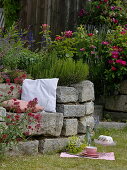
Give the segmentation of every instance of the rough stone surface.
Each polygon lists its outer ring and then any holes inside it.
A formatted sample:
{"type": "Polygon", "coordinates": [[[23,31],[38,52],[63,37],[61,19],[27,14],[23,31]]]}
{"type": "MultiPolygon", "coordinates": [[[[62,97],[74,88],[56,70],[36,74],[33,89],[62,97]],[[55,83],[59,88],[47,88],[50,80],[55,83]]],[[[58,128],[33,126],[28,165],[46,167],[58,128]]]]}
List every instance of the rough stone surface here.
{"type": "Polygon", "coordinates": [[[20,98],[20,94],[19,91],[21,87],[21,86],[18,85],[18,86],[15,84],[11,83],[11,85],[6,84],[4,83],[0,83],[0,95],[4,95],[1,97],[0,98],[0,102],[4,100],[9,100],[7,99],[15,98],[19,99],[20,98]],[[13,94],[9,95],[8,94],[9,90],[10,92],[10,87],[13,86],[14,87],[13,94]]]}
{"type": "Polygon", "coordinates": [[[67,146],[68,140],[67,138],[55,138],[57,139],[53,138],[55,139],[48,139],[40,140],[39,143],[39,152],[45,154],[43,153],[47,153],[58,152],[62,150],[67,146]]]}
{"type": "Polygon", "coordinates": [[[127,94],[127,80],[123,80],[125,81],[121,82],[119,90],[120,94],[127,94]]]}
{"type": "Polygon", "coordinates": [[[56,97],[57,103],[63,103],[76,102],[78,99],[78,95],[76,89],[73,87],[59,86],[58,85],[56,92],[56,97]]]}
{"type": "Polygon", "coordinates": [[[79,102],[84,102],[93,100],[91,101],[93,101],[95,97],[94,96],[94,86],[92,82],[87,80],[85,81],[83,81],[77,84],[71,85],[76,88],[78,92],[78,96],[79,102]]]}
{"type": "Polygon", "coordinates": [[[64,117],[81,117],[85,115],[86,113],[86,106],[84,105],[71,105],[57,104],[57,109],[56,107],[57,112],[59,112],[63,113],[64,117]]]}
{"type": "Polygon", "coordinates": [[[94,107],[94,111],[93,116],[99,120],[102,120],[103,114],[103,106],[101,105],[95,105],[94,107]]]}
{"type": "Polygon", "coordinates": [[[127,127],[127,123],[113,122],[100,122],[98,128],[108,128],[121,129],[127,127]]]}
{"type": "Polygon", "coordinates": [[[16,145],[18,146],[15,146],[12,148],[13,149],[8,151],[7,150],[6,155],[11,155],[9,156],[14,155],[34,155],[38,154],[38,150],[39,142],[38,140],[32,140],[34,141],[20,142],[16,145]]]}
{"type": "Polygon", "coordinates": [[[127,112],[127,95],[115,95],[117,96],[113,96],[106,98],[105,109],[113,111],[116,111],[127,112]]]}
{"type": "Polygon", "coordinates": [[[62,133],[61,134],[65,136],[70,136],[77,135],[78,124],[78,120],[76,119],[65,119],[63,125],[62,133]]]}
{"type": "MultiPolygon", "coordinates": [[[[59,152],[64,150],[68,143],[69,139],[67,137],[65,138],[57,138],[47,139],[39,140],[39,152],[44,154],[45,153],[52,153],[59,152]]],[[[85,137],[85,135],[79,135],[80,142],[83,142],[85,137]]]]}
{"type": "Polygon", "coordinates": [[[0,107],[0,121],[4,121],[4,117],[6,117],[6,109],[2,107],[0,107]]]}
{"type": "Polygon", "coordinates": [[[36,130],[31,132],[31,135],[36,135],[51,136],[60,136],[63,124],[63,114],[61,113],[51,113],[46,112],[42,113],[42,121],[40,122],[41,126],[38,130],[37,132],[36,130]]]}
{"type": "Polygon", "coordinates": [[[126,122],[127,120],[127,112],[123,112],[109,111],[104,111],[104,117],[107,117],[108,116],[109,118],[110,119],[114,121],[122,121],[126,122]],[[107,115],[107,116],[106,116],[106,115],[107,115]]]}
{"type": "Polygon", "coordinates": [[[94,103],[92,101],[90,102],[85,103],[86,109],[86,115],[90,115],[90,114],[94,113],[94,103]]]}
{"type": "Polygon", "coordinates": [[[86,133],[86,126],[89,125],[91,129],[91,131],[94,127],[94,120],[93,116],[85,116],[87,117],[83,117],[79,119],[78,128],[78,133],[86,133]]]}

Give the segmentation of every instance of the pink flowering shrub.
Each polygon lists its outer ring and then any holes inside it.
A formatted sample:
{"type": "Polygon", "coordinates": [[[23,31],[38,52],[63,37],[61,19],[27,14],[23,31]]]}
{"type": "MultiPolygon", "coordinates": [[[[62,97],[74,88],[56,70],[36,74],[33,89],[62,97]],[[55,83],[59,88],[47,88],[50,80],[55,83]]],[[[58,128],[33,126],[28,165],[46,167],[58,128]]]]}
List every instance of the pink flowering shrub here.
{"type": "MultiPolygon", "coordinates": [[[[36,98],[31,101],[29,101],[25,110],[27,111],[24,113],[23,114],[20,107],[20,103],[16,100],[18,99],[13,99],[14,101],[15,107],[14,112],[13,114],[11,109],[11,113],[8,113],[6,117],[3,117],[3,118],[5,122],[5,126],[4,124],[0,124],[0,153],[4,153],[4,152],[6,148],[10,148],[19,141],[27,139],[26,138],[26,137],[31,135],[33,131],[36,132],[40,129],[42,125],[41,126],[42,115],[39,113],[35,113],[31,112],[34,111],[38,102],[37,98],[36,98]]],[[[9,96],[13,94],[14,87],[11,84],[9,79],[6,80],[6,81],[10,86],[9,96]]],[[[6,96],[5,99],[6,101],[6,96]]]]}
{"type": "MultiPolygon", "coordinates": [[[[118,27],[107,35],[107,39],[109,43],[108,45],[104,45],[106,46],[105,49],[106,50],[108,51],[108,55],[106,55],[106,61],[105,76],[110,89],[110,85],[114,86],[114,88],[118,87],[119,82],[127,78],[127,44],[127,29],[125,27],[123,28],[119,26],[120,27],[118,27]]],[[[112,88],[113,90],[113,87],[112,88]]]]}
{"type": "Polygon", "coordinates": [[[112,29],[119,25],[125,25],[127,22],[127,18],[126,7],[123,1],[119,0],[94,0],[89,2],[88,1],[88,6],[85,7],[87,8],[80,10],[78,15],[79,19],[79,24],[88,25],[90,24],[96,26],[94,27],[98,27],[100,25],[104,25],[109,28],[112,29]]]}

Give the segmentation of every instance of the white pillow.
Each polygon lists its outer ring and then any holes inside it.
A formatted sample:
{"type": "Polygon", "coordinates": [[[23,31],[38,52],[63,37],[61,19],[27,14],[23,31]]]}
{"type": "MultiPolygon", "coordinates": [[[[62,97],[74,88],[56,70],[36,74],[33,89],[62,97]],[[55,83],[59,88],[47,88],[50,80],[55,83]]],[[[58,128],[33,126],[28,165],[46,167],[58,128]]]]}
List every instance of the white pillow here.
{"type": "Polygon", "coordinates": [[[50,112],[56,112],[56,92],[57,84],[59,79],[58,78],[54,78],[52,79],[39,79],[33,80],[29,79],[25,79],[23,83],[22,88],[21,100],[27,101],[34,100],[32,99],[37,98],[38,100],[38,104],[41,106],[43,106],[45,111],[50,112]]]}

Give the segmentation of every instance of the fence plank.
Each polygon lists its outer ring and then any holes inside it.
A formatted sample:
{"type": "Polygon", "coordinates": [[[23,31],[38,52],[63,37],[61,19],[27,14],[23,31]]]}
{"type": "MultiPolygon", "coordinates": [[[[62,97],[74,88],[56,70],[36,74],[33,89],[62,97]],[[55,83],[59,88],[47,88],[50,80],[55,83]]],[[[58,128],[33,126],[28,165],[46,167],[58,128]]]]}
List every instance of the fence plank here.
{"type": "Polygon", "coordinates": [[[22,10],[21,8],[20,16],[22,19],[22,23],[24,26],[25,27],[29,25],[33,26],[33,30],[36,37],[40,29],[41,24],[49,24],[53,33],[53,35],[58,34],[62,31],[69,29],[73,30],[76,23],[77,15],[78,10],[82,8],[85,4],[87,0],[21,0],[22,10]]]}

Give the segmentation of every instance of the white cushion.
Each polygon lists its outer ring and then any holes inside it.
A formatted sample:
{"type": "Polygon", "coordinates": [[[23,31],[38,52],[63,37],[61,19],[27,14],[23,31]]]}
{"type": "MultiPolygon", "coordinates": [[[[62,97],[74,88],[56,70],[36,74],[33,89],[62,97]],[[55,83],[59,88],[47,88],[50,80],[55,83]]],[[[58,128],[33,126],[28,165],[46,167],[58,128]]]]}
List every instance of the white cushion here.
{"type": "Polygon", "coordinates": [[[39,79],[33,80],[29,79],[25,79],[23,83],[22,89],[21,100],[27,101],[34,100],[32,99],[37,98],[38,100],[38,104],[41,106],[43,106],[45,111],[50,112],[56,112],[56,92],[57,84],[59,79],[58,78],[54,78],[52,79],[39,79]]]}

